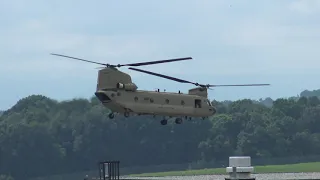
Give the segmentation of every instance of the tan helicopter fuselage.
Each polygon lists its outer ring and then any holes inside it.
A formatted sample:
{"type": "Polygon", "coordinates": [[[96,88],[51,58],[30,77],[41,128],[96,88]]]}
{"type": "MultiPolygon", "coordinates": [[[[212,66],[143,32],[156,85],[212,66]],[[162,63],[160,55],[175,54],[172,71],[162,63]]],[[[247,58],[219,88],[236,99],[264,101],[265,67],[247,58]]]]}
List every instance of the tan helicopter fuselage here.
{"type": "Polygon", "coordinates": [[[163,116],[177,116],[200,117],[207,117],[215,114],[215,109],[207,99],[201,96],[166,92],[140,91],[113,90],[112,90],[105,91],[100,91],[96,92],[96,96],[99,98],[103,105],[109,109],[114,112],[125,113],[126,111],[131,112],[138,114],[162,115],[163,116]]]}
{"type": "Polygon", "coordinates": [[[179,116],[198,117],[206,117],[214,115],[216,113],[216,109],[211,104],[207,97],[207,90],[204,88],[198,88],[190,89],[188,94],[156,91],[152,91],[136,90],[139,88],[131,81],[131,77],[127,74],[116,69],[106,68],[99,71],[97,89],[95,94],[102,104],[113,112],[124,113],[126,112],[143,115],[153,115],[177,117],[179,116]]]}

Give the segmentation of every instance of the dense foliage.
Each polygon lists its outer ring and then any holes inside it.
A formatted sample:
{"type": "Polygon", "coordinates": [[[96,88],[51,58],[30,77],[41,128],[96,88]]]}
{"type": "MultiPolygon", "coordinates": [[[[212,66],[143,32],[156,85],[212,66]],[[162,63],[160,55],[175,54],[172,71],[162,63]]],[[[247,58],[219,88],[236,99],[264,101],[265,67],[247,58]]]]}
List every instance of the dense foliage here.
{"type": "Polygon", "coordinates": [[[309,97],[300,97],[273,100],[269,98],[258,101],[246,99],[233,102],[212,102],[217,106],[218,114],[208,120],[201,120],[186,122],[182,125],[170,124],[161,127],[159,120],[149,117],[137,116],[128,118],[120,117],[110,120],[108,116],[108,110],[101,105],[96,98],[88,99],[74,99],[69,101],[59,102],[40,95],[34,95],[22,99],[15,105],[0,116],[0,174],[11,175],[16,178],[21,178],[88,170],[95,165],[97,161],[108,159],[115,159],[121,161],[122,166],[180,163],[226,159],[229,155],[249,155],[253,157],[270,157],[315,155],[320,154],[320,100],[314,96],[319,96],[320,91],[304,91],[301,95],[309,97]]]}

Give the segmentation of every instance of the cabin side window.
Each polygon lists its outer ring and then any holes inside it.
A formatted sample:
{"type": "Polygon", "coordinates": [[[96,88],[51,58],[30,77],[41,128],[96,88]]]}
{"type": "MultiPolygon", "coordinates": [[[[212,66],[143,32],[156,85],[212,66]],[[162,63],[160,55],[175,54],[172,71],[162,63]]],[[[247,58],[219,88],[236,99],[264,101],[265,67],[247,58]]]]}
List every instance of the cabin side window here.
{"type": "Polygon", "coordinates": [[[201,100],[199,99],[195,99],[195,108],[201,108],[201,100]]]}

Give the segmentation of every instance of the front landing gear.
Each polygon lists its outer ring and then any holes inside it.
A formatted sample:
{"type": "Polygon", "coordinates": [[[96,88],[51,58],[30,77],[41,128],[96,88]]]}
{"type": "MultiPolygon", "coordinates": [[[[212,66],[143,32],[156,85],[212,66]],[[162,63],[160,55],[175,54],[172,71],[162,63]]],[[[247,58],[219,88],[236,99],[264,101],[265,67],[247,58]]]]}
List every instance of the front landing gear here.
{"type": "MultiPolygon", "coordinates": [[[[176,124],[182,124],[183,120],[182,118],[176,118],[175,121],[176,124]]],[[[161,125],[167,125],[168,121],[167,119],[163,118],[164,119],[160,121],[161,125]]]]}
{"type": "Polygon", "coordinates": [[[168,120],[164,119],[160,121],[161,125],[167,125],[167,121],[168,120]]]}

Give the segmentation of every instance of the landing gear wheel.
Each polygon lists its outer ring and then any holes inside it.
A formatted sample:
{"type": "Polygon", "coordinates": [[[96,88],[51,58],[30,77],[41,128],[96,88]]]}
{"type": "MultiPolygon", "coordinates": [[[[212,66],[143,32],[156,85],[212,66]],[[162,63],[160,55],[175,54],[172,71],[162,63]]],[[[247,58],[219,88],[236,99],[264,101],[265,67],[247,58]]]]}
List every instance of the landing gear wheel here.
{"type": "Polygon", "coordinates": [[[182,124],[182,118],[176,118],[175,123],[178,124],[182,124]]]}
{"type": "Polygon", "coordinates": [[[111,113],[108,115],[110,119],[113,119],[115,115],[113,114],[115,113],[111,113]]]}
{"type": "Polygon", "coordinates": [[[167,125],[167,120],[163,119],[165,120],[162,120],[160,121],[161,125],[167,125]]]}

